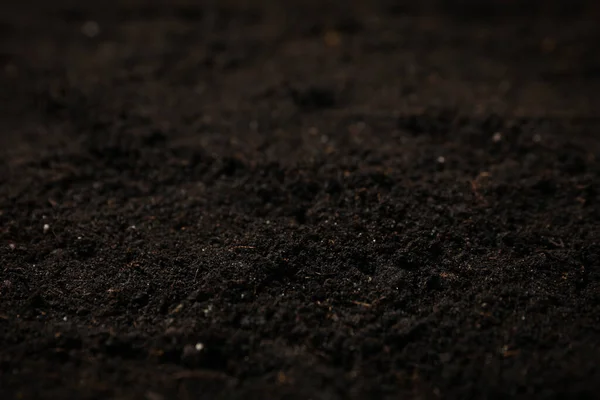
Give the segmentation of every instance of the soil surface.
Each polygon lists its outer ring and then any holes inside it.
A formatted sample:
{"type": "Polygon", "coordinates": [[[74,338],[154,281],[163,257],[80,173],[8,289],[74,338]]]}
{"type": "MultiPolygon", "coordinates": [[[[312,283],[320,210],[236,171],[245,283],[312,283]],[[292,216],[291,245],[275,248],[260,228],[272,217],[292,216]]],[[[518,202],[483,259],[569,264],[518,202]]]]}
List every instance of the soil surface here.
{"type": "Polygon", "coordinates": [[[426,1],[413,4],[390,1],[114,1],[13,1],[0,5],[0,397],[4,399],[253,399],[303,399],[390,398],[427,399],[566,398],[597,399],[600,392],[600,50],[600,14],[595,1],[426,1]]]}

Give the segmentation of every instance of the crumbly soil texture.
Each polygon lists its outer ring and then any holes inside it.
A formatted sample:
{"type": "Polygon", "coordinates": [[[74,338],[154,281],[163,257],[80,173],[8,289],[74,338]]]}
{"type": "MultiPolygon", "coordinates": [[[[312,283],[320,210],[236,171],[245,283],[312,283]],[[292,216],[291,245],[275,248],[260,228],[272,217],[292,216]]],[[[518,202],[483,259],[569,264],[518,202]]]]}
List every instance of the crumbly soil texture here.
{"type": "Polygon", "coordinates": [[[600,135],[600,13],[595,1],[358,1],[273,1],[31,1],[1,3],[0,21],[0,398],[5,399],[398,399],[598,398],[600,391],[600,135]]]}

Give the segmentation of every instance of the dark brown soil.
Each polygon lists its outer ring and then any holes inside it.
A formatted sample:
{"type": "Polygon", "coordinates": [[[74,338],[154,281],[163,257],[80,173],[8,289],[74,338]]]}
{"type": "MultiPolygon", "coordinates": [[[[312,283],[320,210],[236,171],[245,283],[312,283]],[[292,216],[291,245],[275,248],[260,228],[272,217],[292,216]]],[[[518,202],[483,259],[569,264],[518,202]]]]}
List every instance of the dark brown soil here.
{"type": "Polygon", "coordinates": [[[430,399],[562,398],[597,399],[600,394],[600,27],[596,1],[426,1],[413,4],[390,1],[142,1],[15,1],[0,8],[0,399],[130,399],[265,398],[306,399],[387,398],[430,399]]]}

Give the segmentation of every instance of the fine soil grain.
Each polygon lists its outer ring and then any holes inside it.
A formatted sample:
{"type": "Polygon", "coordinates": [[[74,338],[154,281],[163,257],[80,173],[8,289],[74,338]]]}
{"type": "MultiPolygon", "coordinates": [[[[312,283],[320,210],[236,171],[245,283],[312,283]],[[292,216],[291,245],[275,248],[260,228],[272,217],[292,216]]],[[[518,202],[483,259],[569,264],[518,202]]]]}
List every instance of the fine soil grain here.
{"type": "Polygon", "coordinates": [[[0,399],[340,399],[383,398],[432,399],[560,398],[597,399],[600,392],[600,133],[600,13],[595,1],[326,1],[320,0],[128,1],[7,1],[0,5],[0,399]]]}

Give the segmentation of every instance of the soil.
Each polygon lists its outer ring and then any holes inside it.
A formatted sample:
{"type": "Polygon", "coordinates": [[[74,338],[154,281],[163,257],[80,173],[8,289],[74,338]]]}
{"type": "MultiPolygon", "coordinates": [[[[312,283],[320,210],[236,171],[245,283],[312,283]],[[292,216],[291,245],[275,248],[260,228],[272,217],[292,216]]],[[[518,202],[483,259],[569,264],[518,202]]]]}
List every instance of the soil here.
{"type": "Polygon", "coordinates": [[[0,5],[0,332],[0,398],[5,399],[131,399],[264,398],[309,399],[384,398],[434,399],[559,398],[597,399],[600,388],[600,135],[600,13],[595,1],[425,1],[412,4],[389,1],[115,1],[28,1],[0,5]]]}

